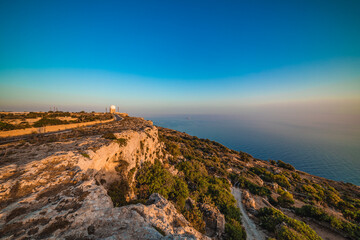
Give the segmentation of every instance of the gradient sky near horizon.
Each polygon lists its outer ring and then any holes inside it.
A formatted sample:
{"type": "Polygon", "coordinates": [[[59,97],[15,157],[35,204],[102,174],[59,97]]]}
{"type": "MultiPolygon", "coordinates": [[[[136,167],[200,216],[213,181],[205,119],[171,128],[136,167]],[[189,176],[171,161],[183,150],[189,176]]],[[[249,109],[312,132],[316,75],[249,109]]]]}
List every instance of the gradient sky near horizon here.
{"type": "Polygon", "coordinates": [[[49,110],[49,106],[56,106],[61,110],[91,110],[102,111],[111,104],[119,105],[121,110],[134,114],[212,113],[233,114],[252,108],[290,111],[302,111],[311,114],[324,110],[328,114],[347,116],[356,122],[360,117],[360,1],[303,1],[135,1],[35,1],[1,0],[0,5],[0,110],[30,111],[49,110]]]}

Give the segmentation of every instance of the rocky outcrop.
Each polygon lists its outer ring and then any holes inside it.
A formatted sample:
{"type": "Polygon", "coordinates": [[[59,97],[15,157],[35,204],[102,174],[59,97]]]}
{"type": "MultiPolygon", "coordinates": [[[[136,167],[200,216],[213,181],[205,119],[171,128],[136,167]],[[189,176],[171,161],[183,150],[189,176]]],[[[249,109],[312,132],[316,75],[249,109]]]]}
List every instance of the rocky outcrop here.
{"type": "MultiPolygon", "coordinates": [[[[118,169],[121,161],[127,162],[127,170],[132,169],[146,161],[153,162],[155,158],[162,158],[162,145],[158,140],[158,129],[145,120],[134,119],[136,129],[123,129],[114,133],[117,139],[111,140],[106,139],[99,135],[76,137],[56,142],[22,143],[6,146],[9,153],[0,169],[0,238],[5,239],[153,239],[209,239],[192,228],[188,221],[180,214],[176,210],[172,204],[157,194],[151,196],[147,204],[139,204],[120,207],[114,207],[111,199],[107,193],[106,186],[120,177],[118,169]]],[[[132,122],[128,122],[125,127],[131,126],[132,122]]]]}
{"type": "Polygon", "coordinates": [[[214,238],[219,239],[221,236],[225,231],[225,218],[223,214],[221,214],[219,210],[215,207],[208,204],[201,204],[200,209],[203,214],[203,218],[205,222],[205,231],[206,235],[211,237],[214,238]]]}
{"type": "Polygon", "coordinates": [[[156,127],[152,126],[148,126],[141,131],[127,130],[114,134],[117,138],[117,140],[113,141],[108,145],[102,147],[94,151],[90,149],[85,152],[88,154],[89,158],[83,158],[76,164],[84,171],[89,171],[95,173],[98,181],[106,185],[115,181],[118,177],[118,172],[116,168],[121,160],[127,162],[127,170],[134,168],[138,165],[142,164],[146,161],[154,162],[155,158],[161,159],[162,153],[162,145],[158,140],[158,132],[156,127]]]}
{"type": "Polygon", "coordinates": [[[243,191],[243,197],[242,201],[247,209],[251,209],[249,208],[255,209],[256,207],[256,203],[254,199],[253,199],[248,191],[244,190],[243,191]]]}

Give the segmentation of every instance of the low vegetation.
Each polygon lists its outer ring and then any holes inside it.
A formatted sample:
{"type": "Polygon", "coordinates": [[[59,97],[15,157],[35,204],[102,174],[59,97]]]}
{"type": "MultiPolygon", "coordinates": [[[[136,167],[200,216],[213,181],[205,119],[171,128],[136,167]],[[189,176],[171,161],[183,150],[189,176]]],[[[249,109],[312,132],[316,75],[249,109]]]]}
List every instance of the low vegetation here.
{"type": "Polygon", "coordinates": [[[127,144],[127,139],[123,138],[119,138],[115,141],[117,141],[120,147],[126,146],[127,144]]]}
{"type": "Polygon", "coordinates": [[[280,188],[279,187],[278,192],[280,195],[277,199],[279,205],[283,207],[289,207],[295,203],[294,199],[292,194],[287,191],[280,188]]]}
{"type": "Polygon", "coordinates": [[[266,207],[259,210],[257,217],[259,218],[261,226],[270,232],[274,233],[277,239],[281,240],[296,239],[321,240],[321,238],[317,235],[315,231],[311,229],[308,225],[301,221],[296,220],[286,216],[282,212],[278,210],[273,208],[268,208],[266,207]]]}
{"type": "MultiPolygon", "coordinates": [[[[123,180],[110,187],[109,192],[117,206],[137,202],[145,202],[152,193],[158,193],[173,202],[175,206],[194,227],[201,232],[205,231],[204,215],[202,207],[205,203],[217,209],[225,216],[226,221],[224,239],[246,239],[246,233],[241,223],[241,214],[231,193],[231,183],[236,186],[247,190],[252,194],[264,197],[275,207],[293,209],[299,216],[310,217],[328,224],[332,228],[353,239],[359,239],[358,228],[360,200],[350,191],[346,192],[340,191],[327,181],[317,180],[295,170],[293,166],[282,161],[272,161],[268,162],[255,159],[248,154],[231,150],[218,143],[205,139],[201,139],[168,129],[159,128],[159,136],[165,147],[165,151],[169,154],[167,159],[157,160],[152,164],[146,162],[141,166],[130,169],[123,180]],[[330,216],[310,205],[299,209],[294,207],[295,199],[307,203],[320,205],[337,209],[349,221],[343,220],[330,216]],[[129,192],[136,194],[136,200],[127,198],[129,192]],[[179,172],[173,176],[174,167],[179,172]],[[119,192],[123,193],[121,197],[117,196],[119,192]]],[[[278,239],[301,239],[316,240],[321,238],[306,223],[291,218],[279,210],[266,207],[259,210],[256,216],[261,226],[270,232],[278,239]]],[[[146,152],[144,142],[140,141],[140,146],[142,153],[146,152]]],[[[106,134],[105,138],[115,140],[114,135],[106,134]]],[[[122,140],[116,139],[121,144],[126,144],[126,139],[122,140]]]]}
{"type": "MultiPolygon", "coordinates": [[[[228,166],[228,160],[220,157],[219,153],[231,151],[222,145],[207,139],[201,139],[184,134],[180,135],[175,131],[160,131],[160,139],[165,143],[166,151],[174,157],[169,161],[177,170],[183,173],[185,186],[188,190],[189,197],[197,204],[194,205],[209,204],[217,208],[225,215],[226,221],[225,234],[224,239],[246,239],[246,233],[241,225],[241,214],[239,210],[236,206],[236,202],[230,191],[231,185],[227,179],[228,173],[226,170],[228,166]]],[[[202,231],[204,224],[201,211],[196,207],[190,211],[182,210],[184,215],[198,230],[202,231]]],[[[246,159],[252,156],[241,152],[241,157],[246,159]]],[[[236,155],[240,153],[233,151],[236,155]]]]}
{"type": "Polygon", "coordinates": [[[232,174],[230,177],[234,185],[235,183],[238,187],[247,189],[253,194],[261,196],[270,196],[271,192],[268,188],[260,186],[252,182],[246,178],[240,175],[232,174]]]}
{"type": "Polygon", "coordinates": [[[19,129],[23,129],[31,127],[27,122],[22,122],[18,124],[12,124],[4,122],[1,122],[0,120],[0,131],[6,131],[19,129]]]}
{"type": "Polygon", "coordinates": [[[293,171],[296,169],[290,164],[284,162],[280,160],[277,161],[277,166],[280,167],[293,171]]]}
{"type": "Polygon", "coordinates": [[[116,140],[117,139],[115,135],[114,134],[114,133],[109,132],[104,134],[103,135],[102,137],[106,139],[112,140],[116,140]]]}
{"type": "Polygon", "coordinates": [[[102,114],[88,113],[82,112],[74,113],[57,111],[57,112],[50,111],[48,112],[32,112],[20,114],[8,113],[0,113],[0,131],[6,131],[19,129],[23,129],[33,127],[43,127],[47,126],[86,122],[102,120],[108,120],[113,118],[111,114],[107,113],[107,114],[100,113],[102,114]],[[40,119],[35,122],[31,119],[40,119]],[[21,123],[15,123],[19,121],[21,123]]]}
{"type": "Polygon", "coordinates": [[[59,119],[53,118],[44,118],[46,117],[42,118],[33,124],[33,127],[41,127],[55,125],[59,125],[66,124],[69,122],[67,121],[63,121],[59,119]]]}
{"type": "Polygon", "coordinates": [[[321,208],[315,206],[309,205],[304,205],[303,207],[295,209],[295,213],[300,216],[305,217],[309,217],[319,221],[328,223],[331,227],[341,232],[344,232],[345,234],[353,239],[360,239],[360,228],[358,224],[356,224],[346,221],[340,219],[334,216],[327,213],[321,208]]]}
{"type": "Polygon", "coordinates": [[[281,174],[274,174],[264,168],[252,167],[254,168],[250,168],[250,171],[256,174],[263,180],[267,182],[275,182],[279,185],[285,188],[289,188],[291,185],[289,182],[288,178],[285,175],[281,174]]]}

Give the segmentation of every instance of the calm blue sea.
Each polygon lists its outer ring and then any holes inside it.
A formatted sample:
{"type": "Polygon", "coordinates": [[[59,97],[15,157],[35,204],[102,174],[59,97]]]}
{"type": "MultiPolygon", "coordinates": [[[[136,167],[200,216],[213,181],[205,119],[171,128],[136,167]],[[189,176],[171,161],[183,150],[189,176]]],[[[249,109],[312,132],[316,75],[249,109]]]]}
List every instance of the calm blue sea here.
{"type": "Polygon", "coordinates": [[[228,147],[235,150],[247,152],[257,158],[265,160],[282,160],[295,166],[296,169],[315,175],[339,181],[350,182],[360,186],[360,134],[356,131],[337,129],[331,126],[312,126],[298,125],[282,122],[243,118],[236,116],[187,115],[173,115],[169,116],[159,116],[145,117],[151,119],[155,125],[173,129],[193,135],[202,138],[207,138],[219,142],[228,147]]]}

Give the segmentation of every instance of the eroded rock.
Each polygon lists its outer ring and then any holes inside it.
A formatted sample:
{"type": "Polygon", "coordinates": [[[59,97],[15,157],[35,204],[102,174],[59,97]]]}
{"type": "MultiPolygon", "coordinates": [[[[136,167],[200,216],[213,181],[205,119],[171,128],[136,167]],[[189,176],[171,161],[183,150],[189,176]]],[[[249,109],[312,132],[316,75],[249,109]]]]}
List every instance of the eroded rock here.
{"type": "MultiPolygon", "coordinates": [[[[17,148],[12,149],[12,154],[8,155],[0,169],[0,237],[6,239],[19,239],[23,238],[38,239],[133,239],[207,239],[209,238],[196,231],[182,215],[178,213],[171,203],[157,194],[151,196],[147,205],[139,204],[120,207],[114,207],[105,187],[119,177],[117,170],[120,160],[127,162],[127,171],[146,161],[152,162],[162,156],[162,145],[158,140],[157,128],[145,120],[134,119],[134,123],[127,119],[127,124],[124,129],[115,133],[118,140],[108,140],[99,135],[84,136],[80,138],[73,138],[59,142],[38,142],[34,144],[24,144],[17,148]]],[[[97,132],[90,129],[85,129],[90,133],[97,132]]],[[[112,129],[107,125],[107,129],[112,129]]]]}
{"type": "Polygon", "coordinates": [[[224,233],[225,229],[225,218],[223,214],[221,214],[219,210],[215,207],[208,204],[203,204],[200,206],[200,210],[201,210],[203,214],[203,218],[205,222],[205,231],[206,235],[211,237],[214,238],[220,238],[223,233],[224,233]]]}

